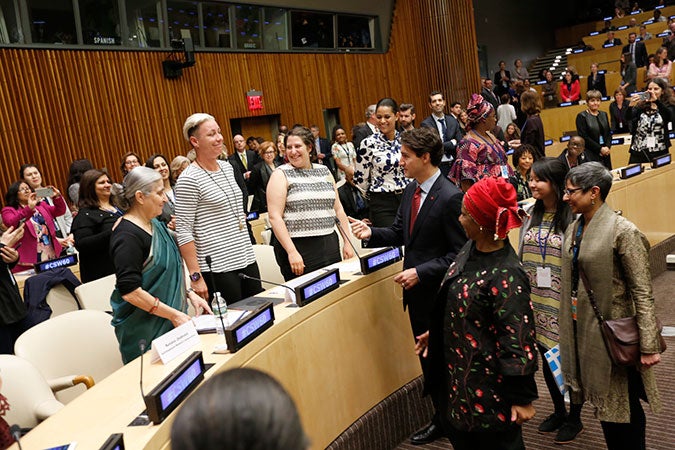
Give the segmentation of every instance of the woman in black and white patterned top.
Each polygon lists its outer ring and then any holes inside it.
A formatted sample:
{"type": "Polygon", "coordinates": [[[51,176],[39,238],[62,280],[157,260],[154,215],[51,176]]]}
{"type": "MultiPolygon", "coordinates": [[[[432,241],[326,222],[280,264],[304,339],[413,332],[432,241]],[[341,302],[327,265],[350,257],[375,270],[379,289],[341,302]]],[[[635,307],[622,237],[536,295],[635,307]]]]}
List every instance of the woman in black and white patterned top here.
{"type": "MultiPolygon", "coordinates": [[[[296,127],[287,134],[285,144],[288,163],[281,166],[274,171],[268,184],[267,193],[269,219],[274,233],[273,244],[277,262],[285,279],[290,279],[340,261],[339,244],[334,221],[338,218],[344,230],[350,229],[336,190],[333,177],[326,166],[311,163],[310,155],[314,145],[314,138],[310,130],[304,127],[296,127]]],[[[346,260],[354,255],[350,246],[346,244],[343,249],[343,255],[346,260]]]]}
{"type": "Polygon", "coordinates": [[[229,304],[263,291],[259,281],[238,278],[240,273],[256,278],[261,278],[246,224],[245,202],[247,198],[245,183],[240,172],[226,161],[218,160],[223,148],[223,137],[215,119],[208,114],[196,113],[187,118],[183,128],[184,137],[196,151],[196,160],[182,172],[174,188],[175,196],[176,232],[181,253],[190,273],[191,287],[202,298],[209,298],[208,288],[214,287],[229,304]]]}
{"type": "Polygon", "coordinates": [[[403,191],[409,182],[399,164],[401,146],[399,133],[396,129],[396,124],[398,117],[398,106],[395,100],[388,98],[383,98],[376,105],[376,115],[378,122],[378,131],[364,139],[357,150],[356,161],[354,172],[354,183],[362,192],[366,193],[370,201],[371,222],[374,227],[388,227],[393,223],[401,200],[403,191]]]}

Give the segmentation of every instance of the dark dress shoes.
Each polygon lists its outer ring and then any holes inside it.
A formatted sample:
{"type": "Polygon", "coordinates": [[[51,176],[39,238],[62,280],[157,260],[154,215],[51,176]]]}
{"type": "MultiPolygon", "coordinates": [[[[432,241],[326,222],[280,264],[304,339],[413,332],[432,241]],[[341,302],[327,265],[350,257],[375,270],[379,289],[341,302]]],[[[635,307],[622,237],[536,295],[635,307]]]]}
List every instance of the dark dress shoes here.
{"type": "Polygon", "coordinates": [[[432,421],[429,425],[413,434],[410,439],[410,443],[414,445],[421,445],[430,443],[436,440],[445,436],[441,427],[437,425],[432,421]]]}

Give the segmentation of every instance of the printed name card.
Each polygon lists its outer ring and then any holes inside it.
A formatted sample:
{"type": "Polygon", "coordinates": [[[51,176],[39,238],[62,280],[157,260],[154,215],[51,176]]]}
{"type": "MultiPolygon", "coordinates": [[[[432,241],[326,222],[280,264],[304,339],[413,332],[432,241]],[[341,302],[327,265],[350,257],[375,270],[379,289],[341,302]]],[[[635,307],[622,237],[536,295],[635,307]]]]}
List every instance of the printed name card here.
{"type": "Polygon", "coordinates": [[[151,361],[154,363],[161,360],[163,364],[166,364],[194,346],[200,343],[200,339],[194,324],[191,320],[184,324],[175,328],[152,341],[151,354],[151,361]]]}

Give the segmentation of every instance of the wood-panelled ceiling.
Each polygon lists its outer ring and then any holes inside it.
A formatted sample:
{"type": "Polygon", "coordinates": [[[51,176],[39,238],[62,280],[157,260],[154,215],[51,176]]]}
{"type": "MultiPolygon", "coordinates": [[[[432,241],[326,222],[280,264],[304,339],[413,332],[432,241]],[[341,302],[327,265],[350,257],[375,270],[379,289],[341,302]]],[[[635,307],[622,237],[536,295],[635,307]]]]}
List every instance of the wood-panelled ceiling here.
{"type": "Polygon", "coordinates": [[[364,108],[385,96],[416,104],[418,123],[428,114],[427,95],[433,88],[445,92],[448,100],[458,100],[465,104],[470,94],[480,89],[480,82],[472,2],[468,0],[397,0],[389,50],[386,54],[196,53],[196,66],[184,70],[182,78],[170,81],[163,77],[161,63],[169,54],[165,52],[128,51],[87,51],[3,48],[0,52],[0,143],[4,155],[0,180],[3,197],[8,185],[17,179],[20,163],[38,163],[45,181],[64,190],[70,161],[88,157],[96,167],[108,167],[114,181],[121,178],[118,167],[123,153],[134,151],[145,157],[158,152],[172,158],[189,150],[180,133],[184,119],[193,112],[209,112],[217,118],[231,149],[229,119],[279,113],[282,123],[322,123],[324,108],[339,108],[342,124],[349,127],[362,121],[364,108]],[[254,113],[248,112],[245,94],[251,88],[264,92],[264,111],[254,113]]]}

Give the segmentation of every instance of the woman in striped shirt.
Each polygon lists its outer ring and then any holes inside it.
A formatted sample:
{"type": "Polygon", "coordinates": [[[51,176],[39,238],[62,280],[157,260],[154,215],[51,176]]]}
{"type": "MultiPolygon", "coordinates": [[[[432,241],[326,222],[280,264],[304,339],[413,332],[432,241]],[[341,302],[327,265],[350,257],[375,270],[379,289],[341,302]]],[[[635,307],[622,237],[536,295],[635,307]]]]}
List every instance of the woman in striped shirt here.
{"type": "Polygon", "coordinates": [[[181,253],[190,273],[191,287],[201,298],[208,298],[210,287],[220,292],[227,302],[231,303],[256,294],[262,291],[261,282],[253,279],[240,278],[240,273],[259,280],[260,276],[246,222],[246,209],[247,193],[242,174],[228,162],[219,160],[223,147],[223,136],[215,119],[208,114],[196,113],[187,118],[183,127],[183,135],[196,152],[196,160],[183,171],[174,188],[175,196],[176,230],[181,253]]]}

